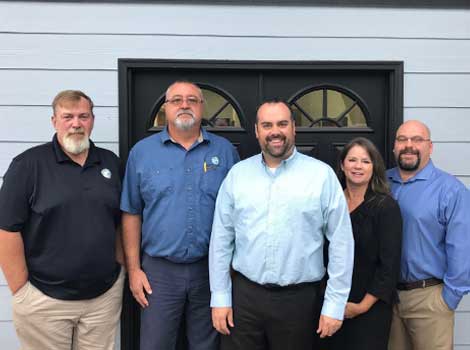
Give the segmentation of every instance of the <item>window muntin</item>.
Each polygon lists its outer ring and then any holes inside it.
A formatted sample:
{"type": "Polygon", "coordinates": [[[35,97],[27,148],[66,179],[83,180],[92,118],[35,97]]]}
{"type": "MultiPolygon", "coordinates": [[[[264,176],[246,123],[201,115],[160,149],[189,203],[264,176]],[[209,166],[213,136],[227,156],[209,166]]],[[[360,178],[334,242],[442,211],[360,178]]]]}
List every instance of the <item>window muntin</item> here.
{"type": "Polygon", "coordinates": [[[367,117],[367,110],[364,104],[359,97],[353,94],[334,87],[314,87],[305,90],[293,97],[290,101],[297,127],[318,128],[328,127],[351,128],[364,128],[368,127],[367,117]]]}

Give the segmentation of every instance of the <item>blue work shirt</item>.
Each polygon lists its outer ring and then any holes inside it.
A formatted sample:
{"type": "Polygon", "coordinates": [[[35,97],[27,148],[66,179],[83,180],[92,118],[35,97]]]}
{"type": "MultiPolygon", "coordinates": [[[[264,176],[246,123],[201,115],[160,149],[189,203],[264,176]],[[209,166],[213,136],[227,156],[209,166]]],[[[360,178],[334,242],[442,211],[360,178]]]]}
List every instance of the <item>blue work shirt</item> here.
{"type": "Polygon", "coordinates": [[[216,197],[220,186],[228,171],[239,159],[237,152],[228,140],[202,130],[200,138],[188,150],[172,140],[166,130],[139,141],[132,149],[129,155],[123,185],[121,201],[121,210],[128,213],[142,216],[142,251],[151,256],[164,258],[177,263],[187,263],[196,261],[207,256],[216,197]]]}
{"type": "Polygon", "coordinates": [[[453,176],[435,167],[430,159],[428,164],[413,177],[404,182],[401,178],[398,169],[394,168],[387,171],[392,193],[399,204],[403,219],[403,233],[400,282],[411,282],[431,278],[444,279],[443,297],[448,306],[452,309],[456,309],[463,295],[470,291],[470,220],[469,216],[470,204],[470,193],[461,182],[453,176]]]}
{"type": "Polygon", "coordinates": [[[333,170],[323,162],[294,151],[293,155],[281,163],[274,173],[265,165],[261,153],[235,165],[228,174],[222,185],[217,199],[209,255],[209,268],[211,292],[211,307],[231,307],[232,286],[230,275],[230,266],[251,280],[259,284],[275,284],[283,286],[321,280],[325,273],[323,258],[323,248],[325,236],[330,240],[328,270],[329,278],[322,310],[322,314],[337,319],[343,319],[345,306],[349,295],[353,265],[354,245],[350,217],[342,189],[333,170]]]}

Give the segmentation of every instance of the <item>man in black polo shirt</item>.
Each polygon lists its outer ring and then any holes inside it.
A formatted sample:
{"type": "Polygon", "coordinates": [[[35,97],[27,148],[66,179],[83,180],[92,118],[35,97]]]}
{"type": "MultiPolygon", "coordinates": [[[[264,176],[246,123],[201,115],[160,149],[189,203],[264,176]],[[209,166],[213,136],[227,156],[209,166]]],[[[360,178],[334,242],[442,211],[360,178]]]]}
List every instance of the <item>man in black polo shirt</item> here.
{"type": "Polygon", "coordinates": [[[0,265],[13,295],[13,315],[15,327],[23,350],[76,349],[113,349],[115,335],[121,308],[123,281],[123,273],[116,258],[120,249],[120,239],[117,233],[120,216],[119,204],[121,187],[119,160],[112,152],[96,147],[89,139],[94,123],[93,104],[90,98],[81,91],[66,90],[58,94],[54,100],[52,122],[56,132],[51,142],[32,148],[14,158],[4,178],[4,182],[0,192],[0,265]]]}

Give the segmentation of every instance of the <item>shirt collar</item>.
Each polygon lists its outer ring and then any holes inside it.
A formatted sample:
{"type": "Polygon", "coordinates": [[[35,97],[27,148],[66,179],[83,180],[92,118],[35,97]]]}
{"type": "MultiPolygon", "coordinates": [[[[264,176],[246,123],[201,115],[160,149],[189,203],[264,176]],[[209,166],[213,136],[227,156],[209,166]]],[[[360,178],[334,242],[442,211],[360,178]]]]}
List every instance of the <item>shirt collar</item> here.
{"type": "MultiPolygon", "coordinates": [[[[429,180],[433,173],[435,168],[431,159],[430,159],[427,165],[412,177],[406,181],[404,182],[413,182],[417,180],[429,180]]],[[[390,171],[388,178],[393,181],[396,182],[402,183],[403,181],[401,177],[397,166],[390,171]]]]}
{"type": "MultiPolygon", "coordinates": [[[[72,161],[70,157],[64,152],[59,142],[58,141],[57,134],[54,134],[52,142],[53,149],[58,163],[64,163],[62,162],[72,161]]],[[[96,152],[96,148],[93,142],[90,139],[90,147],[88,151],[88,155],[85,164],[89,164],[100,163],[101,159],[99,157],[98,152],[96,152]]]]}
{"type": "MultiPolygon", "coordinates": [[[[198,138],[197,141],[198,144],[203,142],[205,141],[210,142],[211,140],[211,136],[205,129],[201,128],[200,128],[200,133],[198,138]]],[[[162,131],[160,134],[162,143],[166,143],[170,141],[174,143],[179,143],[172,139],[168,131],[168,127],[166,126],[162,131]]]]}
{"type": "MultiPolygon", "coordinates": [[[[295,146],[292,153],[287,159],[282,160],[278,168],[285,164],[285,166],[287,166],[292,163],[295,158],[297,154],[297,151],[295,146]]],[[[265,162],[263,152],[260,153],[260,158],[263,165],[267,167],[267,165],[265,162]]]]}

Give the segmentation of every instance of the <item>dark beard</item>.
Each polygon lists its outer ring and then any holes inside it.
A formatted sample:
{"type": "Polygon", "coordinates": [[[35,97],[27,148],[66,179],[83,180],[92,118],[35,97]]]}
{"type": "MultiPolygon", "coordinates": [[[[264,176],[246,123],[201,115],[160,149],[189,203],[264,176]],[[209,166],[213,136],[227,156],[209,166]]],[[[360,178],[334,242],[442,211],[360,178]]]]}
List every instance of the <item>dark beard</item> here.
{"type": "Polygon", "coordinates": [[[414,171],[418,169],[421,161],[421,158],[419,152],[410,150],[409,148],[406,148],[400,152],[397,160],[398,166],[401,170],[406,171],[410,171],[408,172],[414,171]],[[414,154],[418,157],[417,158],[416,162],[411,164],[403,162],[401,156],[401,155],[406,153],[410,153],[414,154]]]}

